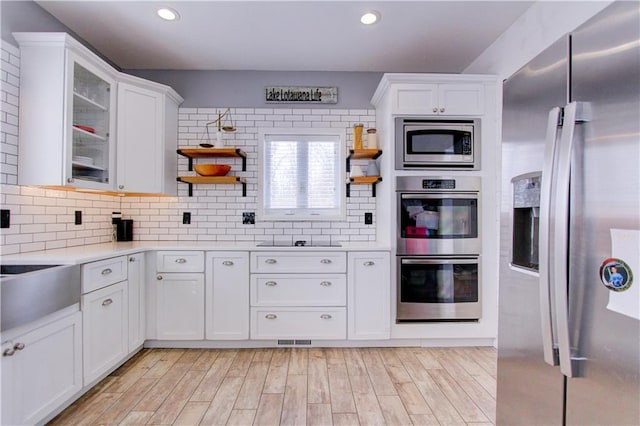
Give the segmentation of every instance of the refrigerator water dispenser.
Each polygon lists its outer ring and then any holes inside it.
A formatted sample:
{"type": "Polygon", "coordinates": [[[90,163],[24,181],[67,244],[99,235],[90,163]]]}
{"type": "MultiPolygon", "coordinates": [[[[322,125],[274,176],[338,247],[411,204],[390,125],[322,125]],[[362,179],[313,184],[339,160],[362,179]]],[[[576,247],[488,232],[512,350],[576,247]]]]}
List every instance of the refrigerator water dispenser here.
{"type": "Polygon", "coordinates": [[[513,266],[521,267],[530,270],[538,271],[539,266],[538,251],[539,223],[541,172],[535,172],[517,176],[512,179],[513,189],[513,237],[512,244],[513,250],[511,262],[513,266]]]}

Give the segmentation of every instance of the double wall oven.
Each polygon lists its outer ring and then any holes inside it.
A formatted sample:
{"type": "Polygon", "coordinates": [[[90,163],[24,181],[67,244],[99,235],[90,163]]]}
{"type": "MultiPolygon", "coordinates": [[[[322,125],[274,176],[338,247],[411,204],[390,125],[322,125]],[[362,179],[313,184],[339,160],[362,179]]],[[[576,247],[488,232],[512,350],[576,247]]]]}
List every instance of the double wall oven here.
{"type": "Polygon", "coordinates": [[[396,181],[397,203],[397,322],[420,321],[466,321],[479,319],[481,315],[480,252],[481,247],[479,227],[480,177],[433,177],[399,176],[396,181]]]}

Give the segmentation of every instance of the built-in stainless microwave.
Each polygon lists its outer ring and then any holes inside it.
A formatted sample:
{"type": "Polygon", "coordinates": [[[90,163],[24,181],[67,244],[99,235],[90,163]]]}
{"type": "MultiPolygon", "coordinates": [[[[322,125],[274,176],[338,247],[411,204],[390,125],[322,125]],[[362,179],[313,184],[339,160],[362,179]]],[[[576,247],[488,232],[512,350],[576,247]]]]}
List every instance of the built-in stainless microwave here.
{"type": "Polygon", "coordinates": [[[480,151],[479,130],[479,120],[431,120],[420,118],[396,118],[395,123],[396,170],[417,169],[462,169],[475,170],[479,169],[480,151]]]}

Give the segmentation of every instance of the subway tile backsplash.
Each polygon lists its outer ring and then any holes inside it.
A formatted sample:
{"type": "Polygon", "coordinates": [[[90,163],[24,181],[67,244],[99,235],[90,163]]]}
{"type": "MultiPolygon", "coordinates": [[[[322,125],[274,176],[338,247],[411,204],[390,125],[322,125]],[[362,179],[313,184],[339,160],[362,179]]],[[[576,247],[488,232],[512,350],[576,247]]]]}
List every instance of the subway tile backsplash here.
{"type": "MultiPolygon", "coordinates": [[[[291,243],[297,240],[328,243],[346,241],[372,241],[376,240],[375,225],[364,225],[364,212],[373,212],[374,224],[376,219],[376,205],[369,185],[351,186],[351,197],[347,199],[347,220],[334,222],[263,222],[257,216],[253,225],[245,213],[257,212],[257,150],[259,129],[264,127],[313,128],[327,127],[347,129],[347,147],[352,145],[352,125],[361,122],[367,127],[375,127],[375,109],[351,109],[231,108],[231,115],[237,132],[224,134],[225,145],[239,148],[247,152],[247,170],[242,172],[240,159],[206,159],[198,161],[232,164],[231,174],[245,177],[247,181],[247,197],[242,197],[241,185],[193,185],[193,197],[189,197],[187,184],[178,183],[178,197],[122,197],[29,187],[17,185],[18,144],[19,50],[2,40],[1,76],[0,159],[0,207],[11,211],[11,227],[0,231],[0,253],[7,254],[108,242],[111,234],[111,213],[119,210],[124,218],[134,219],[134,240],[151,241],[264,241],[276,243],[291,243]],[[82,225],[74,225],[75,211],[82,211],[82,225]],[[190,224],[183,224],[184,212],[191,212],[190,224]]],[[[217,118],[217,113],[225,110],[224,105],[199,108],[179,108],[178,147],[196,147],[207,140],[204,124],[217,118]]],[[[190,175],[187,158],[179,156],[176,175],[190,175]]]]}

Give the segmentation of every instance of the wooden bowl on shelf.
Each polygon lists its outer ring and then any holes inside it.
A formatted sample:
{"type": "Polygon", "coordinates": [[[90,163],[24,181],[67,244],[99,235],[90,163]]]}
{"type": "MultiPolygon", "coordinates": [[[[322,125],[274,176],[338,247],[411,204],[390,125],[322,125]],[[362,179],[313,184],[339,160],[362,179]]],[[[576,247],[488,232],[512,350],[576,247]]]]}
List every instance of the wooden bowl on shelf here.
{"type": "Polygon", "coordinates": [[[201,176],[224,176],[231,170],[231,166],[224,164],[210,164],[196,164],[193,166],[196,173],[201,176]]]}

